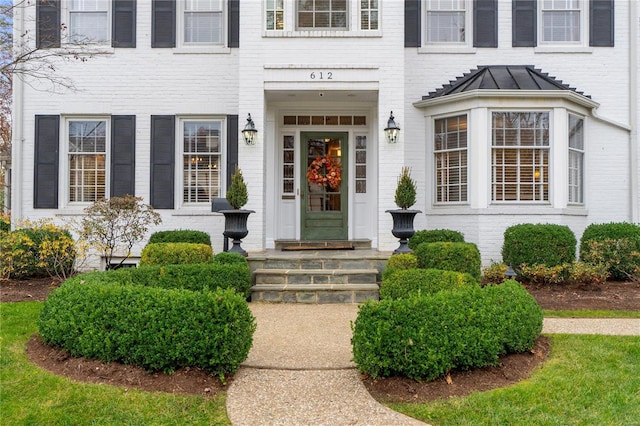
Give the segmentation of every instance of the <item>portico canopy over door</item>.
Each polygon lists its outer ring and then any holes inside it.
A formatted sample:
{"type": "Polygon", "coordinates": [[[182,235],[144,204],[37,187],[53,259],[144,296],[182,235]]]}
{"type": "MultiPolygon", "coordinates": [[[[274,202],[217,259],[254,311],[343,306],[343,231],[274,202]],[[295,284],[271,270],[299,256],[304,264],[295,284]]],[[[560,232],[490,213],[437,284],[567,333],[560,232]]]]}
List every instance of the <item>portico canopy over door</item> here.
{"type": "Polygon", "coordinates": [[[302,185],[301,239],[306,240],[339,240],[348,238],[348,210],[347,162],[348,146],[348,133],[338,132],[307,133],[303,132],[301,136],[302,154],[302,163],[301,178],[302,185]]]}

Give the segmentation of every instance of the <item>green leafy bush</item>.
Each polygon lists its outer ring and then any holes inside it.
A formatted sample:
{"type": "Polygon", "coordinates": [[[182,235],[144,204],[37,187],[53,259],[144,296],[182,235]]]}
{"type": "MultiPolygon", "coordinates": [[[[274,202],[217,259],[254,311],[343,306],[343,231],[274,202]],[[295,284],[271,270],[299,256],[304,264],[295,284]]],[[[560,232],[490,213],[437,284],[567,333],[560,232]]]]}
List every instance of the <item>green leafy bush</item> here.
{"type": "Polygon", "coordinates": [[[168,289],[175,288],[195,291],[212,290],[219,288],[225,289],[232,288],[246,299],[250,295],[251,275],[247,264],[230,264],[208,263],[206,264],[182,264],[159,266],[145,266],[137,268],[123,268],[101,272],[84,273],[72,278],[68,282],[139,285],[156,287],[168,289]]]}
{"type": "Polygon", "coordinates": [[[434,230],[422,230],[416,231],[412,237],[409,240],[408,244],[411,249],[414,250],[422,243],[447,242],[465,242],[463,234],[455,230],[443,229],[438,229],[434,230]]]}
{"type": "Polygon", "coordinates": [[[380,289],[380,299],[394,299],[407,298],[422,295],[430,295],[445,290],[452,290],[467,287],[478,287],[478,282],[470,274],[451,271],[432,269],[409,269],[405,270],[396,270],[394,273],[384,277],[380,289]]]}
{"type": "Polygon", "coordinates": [[[49,296],[41,312],[38,322],[40,335],[47,344],[66,349],[71,355],[97,359],[107,362],[115,361],[139,366],[151,371],[171,372],[182,367],[198,367],[222,377],[237,370],[248,354],[255,329],[255,320],[243,298],[231,290],[220,290],[200,292],[176,289],[171,290],[149,287],[112,285],[66,282],[49,296]]]}
{"type": "Polygon", "coordinates": [[[186,243],[205,244],[211,246],[211,240],[209,234],[203,231],[191,230],[169,230],[167,231],[159,231],[152,234],[149,240],[148,244],[159,243],[186,243]]]}
{"type": "Polygon", "coordinates": [[[419,267],[425,269],[437,269],[468,273],[479,282],[481,278],[481,260],[480,253],[476,245],[471,243],[436,242],[438,243],[423,243],[418,246],[415,251],[419,267]]]}
{"type": "Polygon", "coordinates": [[[617,280],[640,279],[640,224],[624,223],[592,224],[585,229],[580,242],[580,257],[583,261],[596,264],[601,263],[607,265],[612,278],[617,280]]]}
{"type": "Polygon", "coordinates": [[[147,244],[143,249],[141,255],[140,266],[166,265],[175,264],[186,264],[209,263],[213,261],[213,254],[211,246],[205,244],[185,243],[155,243],[147,244]]]}
{"type": "Polygon", "coordinates": [[[490,266],[482,269],[482,285],[500,284],[504,282],[507,278],[505,275],[508,270],[508,266],[506,264],[497,262],[493,262],[490,266]]]}
{"type": "Polygon", "coordinates": [[[247,259],[242,255],[238,253],[232,252],[221,252],[214,255],[213,259],[214,263],[225,264],[239,264],[249,266],[247,259]]]}
{"type": "Polygon", "coordinates": [[[443,291],[432,295],[405,299],[372,301],[361,306],[356,321],[352,324],[353,332],[352,342],[354,359],[360,371],[373,377],[401,375],[417,380],[432,380],[453,369],[463,370],[497,364],[500,355],[512,352],[521,352],[531,349],[542,328],[542,311],[534,299],[521,285],[514,281],[508,281],[499,286],[471,287],[454,291],[443,291]]]}
{"type": "Polygon", "coordinates": [[[382,274],[383,279],[388,276],[400,270],[414,269],[418,267],[417,259],[413,253],[403,253],[401,254],[393,254],[388,260],[382,274]]]}
{"type": "Polygon", "coordinates": [[[11,226],[10,217],[0,213],[0,236],[7,233],[11,230],[11,226]]]}
{"type": "Polygon", "coordinates": [[[521,270],[521,279],[529,283],[539,285],[562,285],[566,284],[589,285],[599,284],[604,282],[608,279],[609,275],[607,266],[603,264],[591,264],[584,262],[575,262],[549,267],[542,265],[533,265],[535,266],[522,265],[521,270]]]}
{"type": "Polygon", "coordinates": [[[574,262],[576,258],[576,248],[577,242],[574,234],[568,226],[551,224],[521,224],[509,227],[505,230],[502,251],[503,262],[518,272],[521,265],[526,264],[531,266],[536,265],[555,266],[574,262]]]}

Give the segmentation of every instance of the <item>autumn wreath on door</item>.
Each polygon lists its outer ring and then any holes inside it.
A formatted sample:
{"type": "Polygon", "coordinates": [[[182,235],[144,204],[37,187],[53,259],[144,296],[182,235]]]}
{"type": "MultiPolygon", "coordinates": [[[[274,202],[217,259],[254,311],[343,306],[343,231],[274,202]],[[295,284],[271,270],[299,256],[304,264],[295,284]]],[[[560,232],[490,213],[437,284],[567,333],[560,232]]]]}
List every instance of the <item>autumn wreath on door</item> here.
{"type": "Polygon", "coordinates": [[[329,154],[323,156],[319,156],[314,159],[309,166],[306,176],[309,183],[321,185],[325,187],[329,186],[330,188],[335,189],[339,187],[341,180],[341,164],[333,159],[329,154]]]}

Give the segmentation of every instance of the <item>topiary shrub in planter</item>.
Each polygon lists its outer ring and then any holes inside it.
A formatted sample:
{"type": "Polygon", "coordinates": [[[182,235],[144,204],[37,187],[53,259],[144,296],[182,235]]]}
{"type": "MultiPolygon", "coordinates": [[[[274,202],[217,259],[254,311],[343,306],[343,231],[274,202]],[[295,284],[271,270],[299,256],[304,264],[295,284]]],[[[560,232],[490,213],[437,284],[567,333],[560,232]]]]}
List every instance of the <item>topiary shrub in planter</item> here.
{"type": "Polygon", "coordinates": [[[580,259],[586,262],[594,264],[603,264],[607,265],[611,278],[617,280],[640,279],[640,225],[622,222],[623,223],[591,224],[585,229],[580,242],[580,259]]]}
{"type": "Polygon", "coordinates": [[[231,290],[222,290],[199,292],[175,289],[170,290],[150,287],[95,284],[75,282],[66,282],[49,296],[44,305],[38,321],[39,332],[44,342],[50,345],[66,349],[73,356],[81,356],[108,362],[115,361],[139,366],[151,371],[172,372],[181,367],[199,367],[221,378],[236,371],[248,355],[256,325],[255,320],[243,298],[231,290]]]}
{"type": "Polygon", "coordinates": [[[422,230],[416,231],[412,237],[409,240],[408,244],[411,249],[414,250],[422,243],[445,242],[465,242],[463,234],[455,230],[441,229],[434,230],[422,230]]]}
{"type": "Polygon", "coordinates": [[[502,251],[503,262],[511,267],[518,273],[521,264],[534,265],[543,265],[551,267],[574,262],[576,258],[576,246],[577,242],[574,234],[568,226],[551,224],[518,224],[505,229],[502,251]]]}
{"type": "Polygon", "coordinates": [[[423,243],[418,246],[415,251],[419,267],[425,269],[437,269],[468,273],[478,282],[480,282],[481,276],[481,260],[480,253],[476,245],[472,243],[463,243],[440,242],[436,243],[423,243]]]}
{"type": "Polygon", "coordinates": [[[220,288],[225,289],[230,288],[242,295],[245,299],[250,295],[251,275],[247,264],[230,264],[206,263],[204,264],[182,264],[159,266],[145,266],[137,268],[124,268],[102,272],[94,272],[82,274],[68,280],[68,282],[138,285],[170,289],[186,289],[194,291],[213,290],[220,288]]]}
{"type": "Polygon", "coordinates": [[[213,261],[213,254],[211,246],[205,244],[183,243],[152,243],[145,246],[141,253],[140,266],[166,265],[175,264],[186,264],[209,263],[213,261]]]}
{"type": "Polygon", "coordinates": [[[380,299],[395,299],[408,298],[416,296],[434,294],[446,290],[453,290],[468,287],[478,287],[478,281],[468,273],[431,269],[408,269],[406,270],[397,270],[394,273],[384,277],[379,291],[380,295],[380,299]]]}
{"type": "Polygon", "coordinates": [[[361,306],[356,321],[352,324],[353,332],[352,343],[354,359],[360,371],[373,377],[384,376],[404,376],[417,380],[432,380],[453,369],[463,370],[497,364],[500,355],[530,350],[542,329],[542,311],[534,299],[521,285],[514,281],[509,281],[499,286],[471,287],[455,291],[442,291],[433,295],[393,300],[370,301],[361,306]]]}
{"type": "Polygon", "coordinates": [[[415,232],[413,224],[415,215],[422,212],[418,210],[410,210],[408,209],[416,203],[416,183],[411,177],[409,167],[403,167],[399,176],[394,198],[395,202],[399,209],[387,210],[392,216],[393,222],[392,234],[399,239],[400,246],[394,250],[394,254],[411,253],[412,251],[408,246],[408,240],[415,232]]]}
{"type": "Polygon", "coordinates": [[[174,243],[186,243],[205,244],[211,246],[211,242],[210,235],[206,232],[194,230],[169,230],[165,231],[159,231],[152,234],[147,244],[160,243],[165,243],[169,242],[174,243]]]}

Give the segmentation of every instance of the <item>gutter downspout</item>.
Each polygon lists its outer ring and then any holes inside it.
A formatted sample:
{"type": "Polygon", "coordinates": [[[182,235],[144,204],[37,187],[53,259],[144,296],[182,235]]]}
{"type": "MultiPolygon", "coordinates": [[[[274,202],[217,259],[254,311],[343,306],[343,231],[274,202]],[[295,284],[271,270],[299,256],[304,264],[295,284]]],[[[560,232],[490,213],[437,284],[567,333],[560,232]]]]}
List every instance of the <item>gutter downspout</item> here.
{"type": "MultiPolygon", "coordinates": [[[[14,72],[12,81],[13,85],[12,136],[12,145],[11,149],[12,153],[11,184],[11,214],[12,228],[15,228],[17,223],[22,220],[23,214],[22,208],[23,198],[23,154],[24,132],[24,83],[22,74],[19,72],[14,72]]],[[[24,48],[21,42],[24,31],[24,6],[14,8],[14,27],[13,31],[14,43],[14,56],[24,48]]],[[[21,68],[21,63],[16,65],[21,68]]]]}
{"type": "Polygon", "coordinates": [[[638,160],[640,147],[638,143],[638,52],[639,47],[638,43],[638,27],[640,24],[638,14],[638,5],[636,1],[629,1],[629,21],[630,28],[629,49],[629,71],[630,75],[629,80],[629,110],[630,118],[629,122],[631,127],[629,148],[630,152],[630,217],[632,223],[636,223],[640,222],[640,204],[639,195],[640,191],[639,184],[640,174],[638,160]]]}

